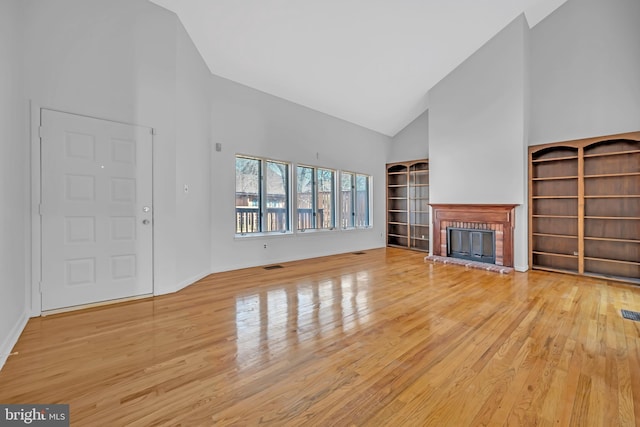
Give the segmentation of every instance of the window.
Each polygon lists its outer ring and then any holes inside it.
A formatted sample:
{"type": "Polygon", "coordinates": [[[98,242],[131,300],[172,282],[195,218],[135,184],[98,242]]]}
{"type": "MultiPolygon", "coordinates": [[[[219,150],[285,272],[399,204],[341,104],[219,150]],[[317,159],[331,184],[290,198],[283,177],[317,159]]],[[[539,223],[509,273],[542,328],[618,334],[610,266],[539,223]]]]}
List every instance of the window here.
{"type": "Polygon", "coordinates": [[[331,229],[335,228],[335,171],[328,169],[319,168],[317,171],[317,207],[318,215],[317,217],[319,221],[316,228],[323,229],[331,229]]]}
{"type": "Polygon", "coordinates": [[[261,231],[261,192],[260,188],[261,160],[240,157],[236,157],[236,233],[242,234],[261,231]]]}
{"type": "Polygon", "coordinates": [[[297,185],[297,230],[316,229],[331,229],[335,228],[335,179],[336,173],[334,170],[304,166],[298,166],[296,175],[297,185]]]}
{"type": "Polygon", "coordinates": [[[348,172],[342,172],[340,177],[341,199],[341,228],[365,228],[370,226],[370,185],[371,177],[367,175],[348,172]]]}
{"type": "Polygon", "coordinates": [[[298,216],[297,229],[300,230],[315,228],[314,213],[315,214],[313,180],[313,168],[301,166],[297,166],[297,214],[298,216]]]}
{"type": "Polygon", "coordinates": [[[236,155],[235,223],[235,233],[241,235],[264,233],[289,232],[294,225],[297,230],[331,230],[337,227],[344,229],[367,228],[371,226],[370,215],[371,176],[352,172],[339,172],[333,169],[301,165],[297,166],[295,179],[296,191],[295,196],[296,218],[292,218],[291,205],[291,163],[250,156],[236,155]],[[295,225],[290,224],[293,219],[295,225]]]}
{"type": "Polygon", "coordinates": [[[366,175],[356,174],[356,184],[355,186],[356,190],[355,213],[355,228],[367,227],[370,225],[369,220],[369,189],[370,177],[366,175]]]}
{"type": "Polygon", "coordinates": [[[354,228],[354,215],[355,215],[353,199],[353,188],[354,174],[347,172],[341,172],[341,228],[354,228]]]}
{"type": "Polygon", "coordinates": [[[289,163],[263,159],[240,156],[236,156],[236,234],[242,234],[264,232],[285,232],[290,230],[289,223],[289,163]]]}

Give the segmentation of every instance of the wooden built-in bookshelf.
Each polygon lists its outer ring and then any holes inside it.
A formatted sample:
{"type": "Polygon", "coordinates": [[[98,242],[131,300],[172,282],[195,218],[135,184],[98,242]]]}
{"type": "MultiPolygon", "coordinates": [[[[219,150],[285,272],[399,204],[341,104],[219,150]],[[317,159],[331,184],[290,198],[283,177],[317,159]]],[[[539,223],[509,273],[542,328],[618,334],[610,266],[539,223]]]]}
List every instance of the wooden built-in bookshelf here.
{"type": "Polygon", "coordinates": [[[387,245],[424,251],[429,251],[429,168],[428,159],[387,164],[387,245]]]}
{"type": "Polygon", "coordinates": [[[548,144],[529,147],[529,240],[530,264],[533,268],[593,276],[640,283],[640,132],[622,134],[548,144]]]}

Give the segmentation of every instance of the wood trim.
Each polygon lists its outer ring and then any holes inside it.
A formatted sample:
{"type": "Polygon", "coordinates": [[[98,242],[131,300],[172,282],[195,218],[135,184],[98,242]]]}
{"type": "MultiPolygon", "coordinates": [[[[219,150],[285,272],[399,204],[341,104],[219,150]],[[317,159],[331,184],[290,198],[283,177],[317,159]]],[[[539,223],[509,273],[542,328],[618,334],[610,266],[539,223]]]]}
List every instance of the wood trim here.
{"type": "Polygon", "coordinates": [[[610,135],[606,135],[595,137],[573,140],[562,141],[530,146],[529,149],[529,153],[532,154],[547,148],[556,148],[562,146],[577,148],[583,147],[594,143],[619,139],[640,140],[640,131],[636,132],[632,132],[610,135]]]}
{"type": "Polygon", "coordinates": [[[528,221],[528,263],[529,267],[533,267],[533,161],[533,154],[531,150],[529,150],[528,155],[528,221]]]}
{"type": "Polygon", "coordinates": [[[432,220],[433,228],[433,255],[447,256],[441,253],[441,225],[442,221],[454,221],[480,223],[495,224],[502,224],[504,236],[503,251],[503,265],[509,267],[514,267],[513,252],[514,254],[513,229],[515,226],[515,208],[518,204],[431,204],[433,211],[433,216],[432,220]]]}
{"type": "Polygon", "coordinates": [[[578,205],[577,209],[578,223],[578,274],[584,274],[584,234],[584,214],[585,204],[584,197],[585,193],[584,172],[584,147],[578,147],[578,205]]]}

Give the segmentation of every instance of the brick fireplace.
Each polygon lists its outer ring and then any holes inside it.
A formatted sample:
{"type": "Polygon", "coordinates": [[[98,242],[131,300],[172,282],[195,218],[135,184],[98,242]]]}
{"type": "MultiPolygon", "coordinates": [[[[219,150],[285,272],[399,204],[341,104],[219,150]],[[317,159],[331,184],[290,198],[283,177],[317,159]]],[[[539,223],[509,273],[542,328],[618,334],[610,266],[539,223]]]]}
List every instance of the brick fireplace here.
{"type": "Polygon", "coordinates": [[[495,264],[500,266],[513,267],[514,262],[513,258],[514,250],[513,230],[515,225],[515,204],[486,205],[482,204],[432,204],[433,214],[433,255],[446,257],[448,252],[447,247],[447,227],[493,231],[495,236],[495,264]]]}

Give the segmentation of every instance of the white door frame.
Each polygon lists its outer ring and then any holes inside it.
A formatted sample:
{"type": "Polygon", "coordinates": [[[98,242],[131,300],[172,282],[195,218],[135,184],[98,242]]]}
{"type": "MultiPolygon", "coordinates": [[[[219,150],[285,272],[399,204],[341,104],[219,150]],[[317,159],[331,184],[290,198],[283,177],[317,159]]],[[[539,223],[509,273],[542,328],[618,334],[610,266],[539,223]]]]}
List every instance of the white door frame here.
{"type": "MultiPolygon", "coordinates": [[[[27,299],[27,307],[30,307],[30,317],[39,317],[42,313],[41,283],[42,279],[42,233],[40,213],[41,189],[41,143],[40,139],[41,111],[44,109],[91,118],[110,121],[127,125],[140,126],[135,124],[91,116],[44,106],[32,100],[30,104],[31,173],[31,287],[30,298],[27,299]]],[[[152,293],[155,294],[155,259],[153,255],[154,245],[152,245],[152,293]]],[[[155,240],[155,231],[154,222],[152,219],[152,239],[155,240]]],[[[152,135],[152,148],[153,142],[154,128],[143,126],[149,128],[152,135]]],[[[152,160],[152,193],[154,180],[153,175],[153,157],[152,160]]]]}

